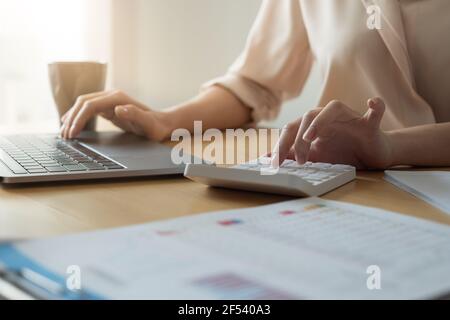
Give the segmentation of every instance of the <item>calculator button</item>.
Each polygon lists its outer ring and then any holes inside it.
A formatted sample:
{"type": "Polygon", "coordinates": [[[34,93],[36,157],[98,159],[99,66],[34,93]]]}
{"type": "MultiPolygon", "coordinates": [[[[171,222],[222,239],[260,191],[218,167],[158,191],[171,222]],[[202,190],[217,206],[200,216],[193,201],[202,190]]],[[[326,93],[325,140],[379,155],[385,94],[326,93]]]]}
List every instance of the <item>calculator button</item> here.
{"type": "Polygon", "coordinates": [[[354,168],[352,166],[344,165],[333,165],[331,168],[335,170],[346,171],[352,171],[354,168]]]}
{"type": "Polygon", "coordinates": [[[282,165],[282,167],[288,167],[293,165],[297,163],[296,161],[292,160],[285,160],[285,161],[282,165]]]}
{"type": "Polygon", "coordinates": [[[329,169],[333,166],[331,164],[323,163],[315,163],[311,165],[311,167],[319,169],[323,169],[324,170],[329,169]]]}
{"type": "Polygon", "coordinates": [[[271,165],[271,158],[267,157],[263,157],[259,159],[259,163],[263,165],[271,165]]]}

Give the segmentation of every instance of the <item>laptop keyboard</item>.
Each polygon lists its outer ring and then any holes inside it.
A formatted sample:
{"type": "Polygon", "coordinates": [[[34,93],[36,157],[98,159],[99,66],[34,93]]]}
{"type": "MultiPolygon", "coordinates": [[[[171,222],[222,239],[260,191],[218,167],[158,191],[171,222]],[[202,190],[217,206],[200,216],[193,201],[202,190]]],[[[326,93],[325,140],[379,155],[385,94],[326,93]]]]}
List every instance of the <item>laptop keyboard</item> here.
{"type": "Polygon", "coordinates": [[[35,174],[56,173],[77,172],[98,171],[126,169],[123,166],[101,155],[90,149],[85,147],[76,141],[68,141],[53,137],[44,138],[29,136],[18,136],[16,137],[0,138],[0,158],[9,168],[14,174],[35,174]]]}

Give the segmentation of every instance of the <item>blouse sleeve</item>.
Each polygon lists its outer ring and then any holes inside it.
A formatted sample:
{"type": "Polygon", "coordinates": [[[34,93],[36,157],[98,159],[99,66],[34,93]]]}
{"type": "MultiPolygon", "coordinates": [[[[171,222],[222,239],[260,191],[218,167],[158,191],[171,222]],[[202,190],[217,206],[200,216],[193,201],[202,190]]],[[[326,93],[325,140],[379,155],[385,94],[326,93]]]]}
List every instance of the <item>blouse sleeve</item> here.
{"type": "Polygon", "coordinates": [[[282,102],[300,95],[301,91],[310,72],[313,60],[306,31],[304,24],[299,0],[265,0],[249,35],[246,46],[244,51],[231,67],[225,76],[215,79],[203,85],[203,89],[215,85],[221,86],[230,91],[247,106],[253,110],[253,118],[255,122],[274,119],[279,113],[282,102]]]}

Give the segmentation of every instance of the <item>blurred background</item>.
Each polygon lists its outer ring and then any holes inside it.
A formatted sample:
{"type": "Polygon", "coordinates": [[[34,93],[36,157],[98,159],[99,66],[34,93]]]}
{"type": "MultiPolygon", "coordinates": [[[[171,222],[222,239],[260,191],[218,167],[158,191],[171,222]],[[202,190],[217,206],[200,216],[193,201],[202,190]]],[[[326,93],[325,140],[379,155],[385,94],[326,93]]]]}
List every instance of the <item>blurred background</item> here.
{"type": "MultiPolygon", "coordinates": [[[[201,84],[212,78],[222,75],[243,49],[247,35],[260,6],[261,0],[37,0],[0,0],[0,132],[50,132],[58,129],[58,121],[48,82],[47,63],[54,61],[69,61],[88,60],[108,62],[108,88],[119,88],[154,108],[165,108],[189,98],[197,93],[201,84]]],[[[280,117],[268,125],[278,127],[315,105],[321,84],[315,69],[300,98],[286,104],[280,117]]]]}

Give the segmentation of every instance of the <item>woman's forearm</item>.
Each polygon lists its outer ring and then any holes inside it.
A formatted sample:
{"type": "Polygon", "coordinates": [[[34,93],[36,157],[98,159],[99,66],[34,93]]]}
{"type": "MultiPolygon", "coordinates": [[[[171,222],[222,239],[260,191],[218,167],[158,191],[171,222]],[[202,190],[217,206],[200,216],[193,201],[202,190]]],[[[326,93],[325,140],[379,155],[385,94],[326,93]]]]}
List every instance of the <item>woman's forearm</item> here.
{"type": "Polygon", "coordinates": [[[245,105],[229,91],[221,87],[216,86],[210,88],[191,100],[178,106],[173,107],[163,111],[166,114],[171,131],[181,128],[186,129],[193,132],[194,126],[194,121],[202,121],[203,129],[215,128],[219,129],[234,128],[240,127],[251,122],[251,109],[245,105]]]}
{"type": "Polygon", "coordinates": [[[437,124],[427,125],[409,128],[388,132],[388,135],[391,142],[392,154],[391,160],[392,166],[401,165],[424,166],[450,166],[450,123],[437,124]]]}

